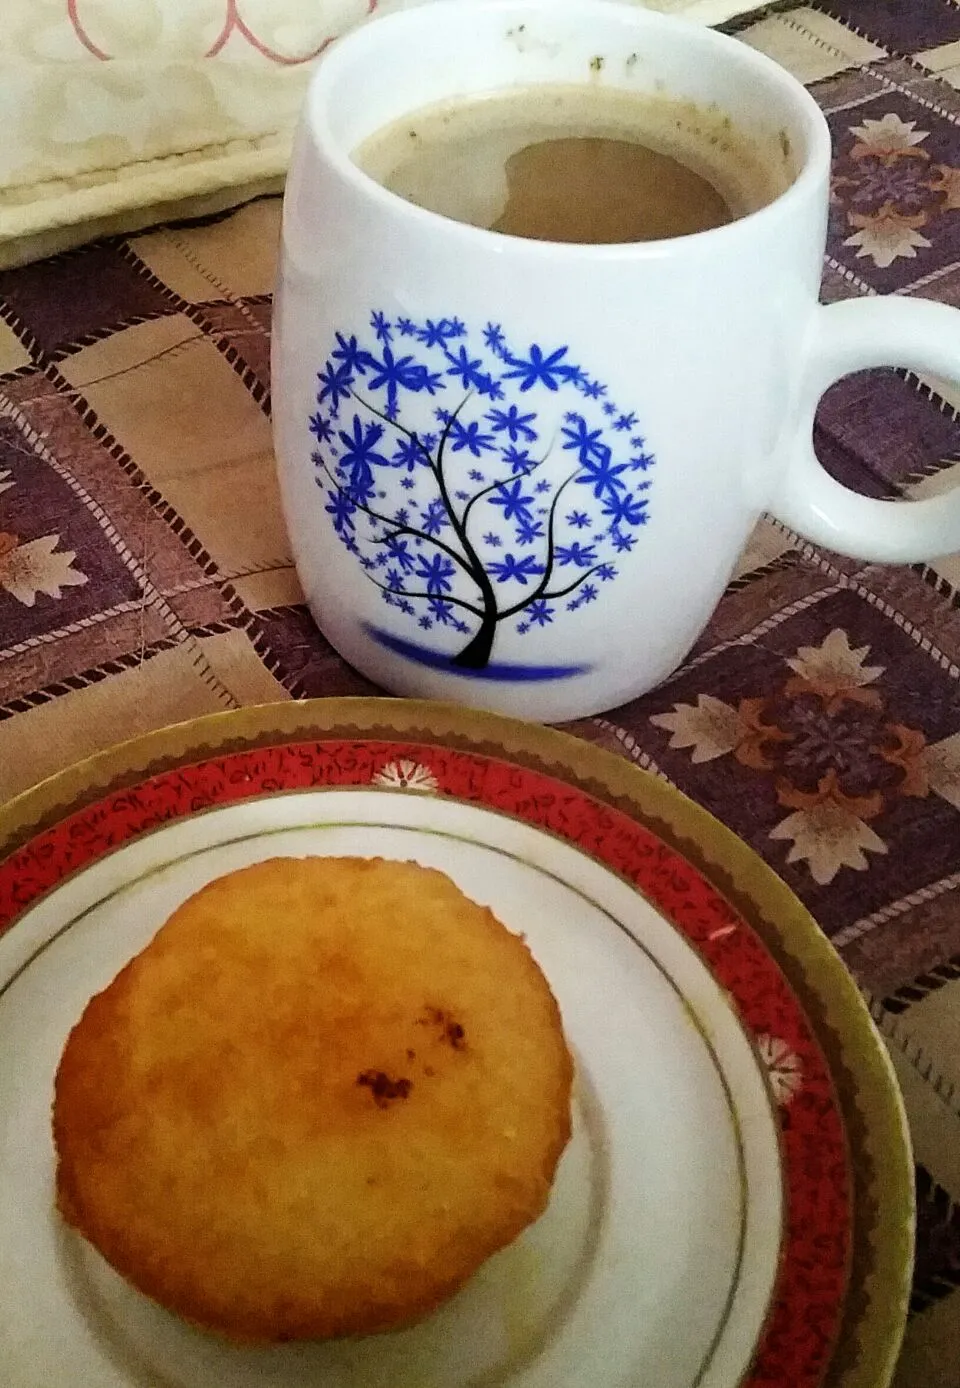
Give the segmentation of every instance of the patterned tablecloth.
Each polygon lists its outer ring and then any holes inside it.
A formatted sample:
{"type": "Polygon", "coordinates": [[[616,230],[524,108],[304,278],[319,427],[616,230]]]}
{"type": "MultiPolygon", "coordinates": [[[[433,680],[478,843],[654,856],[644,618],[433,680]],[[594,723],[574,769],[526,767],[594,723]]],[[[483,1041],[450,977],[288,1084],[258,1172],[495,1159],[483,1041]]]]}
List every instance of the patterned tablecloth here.
{"type": "MultiPolygon", "coordinates": [[[[279,203],[264,199],[218,221],[107,241],[0,277],[0,797],[118,739],[202,713],[261,701],[375,691],[325,645],[303,606],[278,507],[270,440],[268,357],[270,306],[279,203]]],[[[766,521],[760,526],[710,627],[685,665],[658,691],[571,730],[673,781],[744,837],[787,881],[823,925],[873,1003],[907,1098],[916,1146],[919,1225],[915,1293],[898,1388],[960,1388],[960,974],[960,557],[909,569],[860,564],[814,548],[766,521]]],[[[743,26],[741,35],[809,83],[834,131],[836,162],[824,298],[892,291],[960,304],[960,7],[951,0],[827,0],[820,6],[783,9],[743,26]]],[[[850,377],[824,398],[817,427],[819,456],[847,484],[876,497],[927,496],[960,482],[960,388],[891,370],[850,377]]]]}

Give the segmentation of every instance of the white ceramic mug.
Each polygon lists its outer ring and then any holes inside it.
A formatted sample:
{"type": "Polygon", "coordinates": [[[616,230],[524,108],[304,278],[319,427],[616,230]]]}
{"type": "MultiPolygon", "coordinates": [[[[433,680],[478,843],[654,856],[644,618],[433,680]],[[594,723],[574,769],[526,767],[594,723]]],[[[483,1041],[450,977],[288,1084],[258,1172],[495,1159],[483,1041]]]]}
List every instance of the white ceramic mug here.
{"type": "Polygon", "coordinates": [[[297,567],[314,617],[335,648],[360,671],[394,692],[447,699],[535,719],[564,720],[610,708],[652,687],[678,665],[706,624],[758,516],[765,510],[819,544],[877,561],[916,561],[960,549],[960,493],[901,505],[858,496],[828,476],[812,451],[812,420],[819,397],[831,382],[855,369],[895,364],[960,380],[960,314],[950,307],[899,298],[861,300],[823,308],[818,302],[830,173],[830,132],[812,97],[788,73],[743,44],[686,22],[602,0],[461,0],[390,14],[338,41],[317,67],[299,129],[286,193],[273,348],[275,428],[283,501],[297,567]],[[519,85],[601,82],[714,107],[793,169],[787,190],[760,210],[712,231],[660,242],[619,245],[558,244],[511,237],[448,220],[388,193],[351,162],[351,152],[373,132],[427,104],[519,85]]]}

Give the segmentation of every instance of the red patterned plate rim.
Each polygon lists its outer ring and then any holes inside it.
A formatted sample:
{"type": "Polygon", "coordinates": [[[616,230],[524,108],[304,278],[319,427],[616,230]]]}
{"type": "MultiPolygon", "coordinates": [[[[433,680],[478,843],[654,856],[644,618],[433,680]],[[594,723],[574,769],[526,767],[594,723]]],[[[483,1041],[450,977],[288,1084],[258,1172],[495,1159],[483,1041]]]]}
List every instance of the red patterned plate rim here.
{"type": "MultiPolygon", "coordinates": [[[[175,819],[245,799],[309,788],[358,786],[453,796],[520,819],[574,845],[634,884],[687,939],[730,995],[765,1060],[780,1114],[788,1194],[787,1229],[777,1297],[747,1382],[751,1388],[811,1388],[824,1383],[849,1308],[846,1297],[854,1230],[851,1214],[853,1183],[846,1127],[831,1068],[818,1035],[786,975],[743,912],[706,872],[650,825],[578,786],[569,766],[562,778],[520,763],[502,744],[464,752],[439,741],[410,740],[390,727],[400,706],[386,701],[328,701],[332,705],[373,705],[395,716],[386,720],[389,737],[258,740],[218,757],[174,757],[175,768],[136,780],[77,809],[63,808],[0,863],[0,932],[55,885],[132,839],[175,819]]],[[[582,744],[572,743],[581,759],[616,760],[582,744]]]]}

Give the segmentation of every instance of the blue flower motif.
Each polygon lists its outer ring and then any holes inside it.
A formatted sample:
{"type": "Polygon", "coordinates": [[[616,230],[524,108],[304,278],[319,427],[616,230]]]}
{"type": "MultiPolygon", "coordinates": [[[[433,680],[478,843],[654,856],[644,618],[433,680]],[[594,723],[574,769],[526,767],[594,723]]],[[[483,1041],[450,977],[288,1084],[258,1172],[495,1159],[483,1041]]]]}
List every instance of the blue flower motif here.
{"type": "Polygon", "coordinates": [[[603,515],[608,518],[613,526],[627,525],[631,527],[636,527],[645,524],[647,516],[647,502],[645,498],[637,498],[631,493],[626,493],[622,496],[612,492],[607,495],[603,508],[603,515]]]}
{"type": "Polygon", "coordinates": [[[503,542],[500,536],[493,532],[488,532],[482,537],[485,544],[492,548],[497,548],[501,547],[503,542]]]}
{"type": "Polygon", "coordinates": [[[535,485],[535,492],[540,495],[543,495],[550,492],[552,485],[550,481],[546,479],[542,479],[535,485]]]}
{"type": "Polygon", "coordinates": [[[603,406],[603,413],[609,417],[614,416],[617,412],[617,406],[611,401],[606,401],[603,406]]]}
{"type": "Polygon", "coordinates": [[[453,620],[453,608],[451,603],[441,598],[434,597],[429,604],[429,609],[435,621],[441,625],[445,625],[450,624],[453,620]]]}
{"type": "Polygon", "coordinates": [[[386,553],[390,561],[395,562],[402,572],[406,574],[413,572],[416,562],[414,556],[410,553],[408,540],[394,533],[388,535],[383,542],[386,548],[386,553]]]}
{"type": "Polygon", "coordinates": [[[438,498],[429,502],[427,506],[423,508],[421,513],[423,530],[428,536],[435,537],[450,525],[450,519],[445,505],[442,499],[438,498]]]}
{"type": "Polygon", "coordinates": [[[483,336],[485,344],[489,350],[498,355],[503,351],[505,344],[505,338],[502,330],[501,325],[488,322],[483,331],[483,336]]]}
{"type": "Polygon", "coordinates": [[[534,498],[532,494],[523,494],[523,479],[519,478],[512,482],[499,484],[489,499],[491,505],[501,507],[504,520],[528,520],[532,517],[530,508],[534,498]]]}
{"type": "Polygon", "coordinates": [[[567,524],[576,529],[586,529],[592,527],[592,520],[586,512],[576,510],[569,512],[566,518],[567,524]]]}
{"type": "Polygon", "coordinates": [[[470,480],[481,483],[485,480],[485,475],[480,471],[476,469],[471,469],[468,474],[470,480]]]}
{"type": "Polygon", "coordinates": [[[496,432],[507,434],[511,442],[515,444],[521,439],[531,443],[537,439],[537,432],[532,426],[531,422],[536,420],[536,412],[532,410],[522,415],[516,405],[511,405],[505,409],[494,409],[487,412],[486,417],[496,432]]]}
{"type": "Polygon", "coordinates": [[[504,554],[503,559],[488,564],[488,572],[500,582],[515,581],[524,586],[543,572],[543,566],[538,563],[535,556],[529,555],[518,558],[509,552],[504,554]]]}
{"type": "Polygon", "coordinates": [[[387,388],[387,413],[396,412],[398,405],[398,391],[403,390],[418,392],[425,390],[432,395],[440,387],[439,376],[428,372],[425,366],[415,361],[412,355],[396,357],[390,345],[384,345],[379,359],[371,355],[369,389],[375,391],[387,388]]]}
{"type": "Polygon", "coordinates": [[[565,450],[575,450],[581,464],[585,465],[593,459],[602,461],[611,459],[611,448],[601,440],[603,432],[600,427],[591,430],[582,415],[574,413],[565,415],[569,425],[561,430],[565,441],[562,446],[565,450]]]}
{"type": "Polygon", "coordinates": [[[353,502],[342,492],[330,490],[326,492],[327,504],[324,509],[331,517],[335,531],[342,537],[353,534],[355,527],[353,518],[357,509],[353,502]]]}
{"type": "Polygon", "coordinates": [[[572,540],[569,545],[557,545],[556,550],[557,561],[561,567],[572,565],[583,568],[588,568],[597,563],[597,557],[594,543],[586,545],[577,540],[572,540]]]}
{"type": "Polygon", "coordinates": [[[545,521],[538,519],[531,518],[526,520],[519,520],[515,532],[516,541],[519,545],[526,546],[537,542],[545,537],[545,521]]]}
{"type": "Polygon", "coordinates": [[[588,399],[599,399],[605,395],[608,387],[598,382],[584,379],[580,387],[582,392],[588,399]]]}
{"type": "Polygon", "coordinates": [[[417,329],[413,321],[406,317],[400,317],[397,321],[397,328],[401,335],[409,337],[417,335],[417,329]]]}
{"type": "Polygon", "coordinates": [[[479,457],[485,452],[489,452],[495,447],[492,434],[481,432],[480,422],[474,420],[465,425],[457,418],[451,421],[448,437],[452,441],[452,452],[469,451],[474,457],[479,457]]]}
{"type": "Polygon", "coordinates": [[[310,432],[321,442],[328,442],[333,438],[334,428],[330,419],[318,412],[310,417],[309,425],[310,432]]]}
{"type": "Polygon", "coordinates": [[[635,427],[637,420],[635,413],[620,414],[614,425],[615,430],[619,432],[625,432],[635,427]]]}
{"type": "Polygon", "coordinates": [[[542,627],[552,623],[555,610],[546,599],[538,599],[531,602],[525,610],[531,623],[542,627]]]}
{"type": "Polygon", "coordinates": [[[568,353],[568,346],[560,347],[546,357],[538,344],[531,344],[527,358],[507,354],[505,360],[513,369],[504,373],[504,379],[519,379],[521,392],[526,392],[540,383],[553,393],[558,390],[561,383],[569,380],[576,369],[572,364],[562,360],[568,353]]]}
{"type": "Polygon", "coordinates": [[[524,474],[530,471],[534,464],[528,449],[519,449],[512,445],[502,451],[501,455],[505,463],[511,468],[511,472],[515,475],[524,474]]]}
{"type": "Polygon", "coordinates": [[[321,387],[316,402],[321,405],[328,401],[331,414],[336,415],[341,402],[348,397],[355,378],[348,364],[335,365],[332,360],[328,360],[323,370],[317,374],[321,387]]]}
{"type": "Polygon", "coordinates": [[[467,348],[461,345],[456,353],[448,351],[444,354],[449,364],[446,374],[455,378],[464,389],[481,389],[486,385],[492,384],[490,377],[482,371],[482,362],[480,358],[471,358],[467,348]]]}
{"type": "Polygon", "coordinates": [[[359,415],[354,414],[352,434],[339,429],[338,437],[343,446],[340,462],[340,471],[349,476],[350,488],[366,495],[374,491],[373,467],[387,464],[387,459],[375,449],[384,434],[384,426],[378,423],[364,424],[359,415]]]}
{"type": "Polygon", "coordinates": [[[390,344],[392,340],[392,328],[390,322],[381,311],[375,311],[371,316],[371,325],[379,341],[384,344],[390,344]]]}
{"type": "Polygon", "coordinates": [[[356,335],[346,337],[338,331],[335,335],[337,345],[331,353],[332,360],[341,363],[349,373],[353,373],[363,376],[371,363],[371,359],[369,353],[360,348],[356,335]]]}
{"type": "Polygon", "coordinates": [[[614,494],[626,488],[626,484],[620,475],[628,469],[628,464],[615,464],[608,451],[605,456],[587,460],[582,465],[581,470],[575,478],[575,484],[591,487],[593,498],[600,501],[605,495],[614,494]]]}
{"type": "Polygon", "coordinates": [[[418,624],[421,629],[428,630],[432,628],[433,622],[429,616],[424,615],[419,618],[418,624]]]}
{"type": "Polygon", "coordinates": [[[408,437],[403,435],[398,439],[393,453],[389,459],[393,467],[412,472],[418,468],[429,466],[429,455],[415,435],[408,437]]]}
{"type": "Polygon", "coordinates": [[[611,528],[610,533],[610,539],[618,553],[628,553],[634,548],[637,542],[637,537],[633,535],[623,533],[615,528],[611,528]]]}
{"type": "Polygon", "coordinates": [[[451,579],[455,572],[455,564],[445,554],[434,554],[429,559],[422,555],[418,556],[416,578],[424,582],[428,593],[433,596],[441,596],[452,588],[451,579]]]}
{"type": "Polygon", "coordinates": [[[443,318],[436,322],[428,319],[417,334],[419,341],[428,348],[437,347],[445,348],[448,339],[463,335],[464,326],[459,320],[443,318]]]}

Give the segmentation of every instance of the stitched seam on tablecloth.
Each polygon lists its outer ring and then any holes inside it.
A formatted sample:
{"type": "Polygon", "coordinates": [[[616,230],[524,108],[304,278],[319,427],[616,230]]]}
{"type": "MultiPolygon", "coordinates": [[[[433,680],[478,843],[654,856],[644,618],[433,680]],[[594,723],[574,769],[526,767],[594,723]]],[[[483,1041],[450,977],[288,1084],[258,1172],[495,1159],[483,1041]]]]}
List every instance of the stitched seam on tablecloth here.
{"type": "Polygon", "coordinates": [[[112,618],[141,608],[141,602],[131,600],[123,602],[54,630],[40,633],[6,648],[0,650],[0,662],[13,658],[44,645],[53,644],[72,635],[77,634],[112,618]]]}
{"type": "Polygon", "coordinates": [[[910,1035],[903,1035],[897,1016],[888,1012],[880,1000],[867,990],[862,991],[876,1025],[887,1042],[893,1044],[936,1096],[948,1113],[960,1122],[960,1100],[957,1083],[947,1078],[934,1064],[933,1059],[920,1043],[910,1035]]]}
{"type": "MultiPolygon", "coordinates": [[[[754,625],[751,629],[737,637],[721,642],[683,664],[665,679],[659,687],[665,689],[685,675],[718,656],[738,647],[758,645],[758,638],[764,636],[792,617],[837,594],[846,585],[834,583],[795,601],[754,625]]],[[[781,527],[787,534],[786,528],[781,527]]]]}
{"type": "Polygon", "coordinates": [[[625,749],[631,761],[669,785],[676,784],[658,764],[650,754],[642,748],[637,739],[626,729],[604,718],[597,718],[593,720],[596,726],[614,737],[625,749]]]}
{"type": "Polygon", "coordinates": [[[932,901],[950,891],[960,887],[960,871],[919,889],[844,927],[830,938],[835,948],[840,949],[869,933],[874,929],[896,919],[915,907],[932,901]]]}
{"type": "Polygon", "coordinates": [[[240,702],[212,668],[181,618],[168,604],[155,586],[141,563],[134,555],[106,512],[75,477],[53,455],[22,413],[12,402],[0,399],[0,412],[14,418],[25,437],[40,458],[66,483],[95,519],[116,553],[139,584],[143,595],[143,607],[152,606],[179,644],[184,644],[201,679],[221,702],[232,708],[240,708],[240,702]]]}
{"type": "MultiPolygon", "coordinates": [[[[190,318],[213,343],[268,418],[272,412],[270,391],[239,351],[229,340],[229,335],[220,330],[203,314],[202,306],[181,299],[181,312],[190,318]]],[[[238,296],[202,264],[183,239],[178,237],[168,228],[163,231],[187,263],[222,295],[224,302],[238,309],[252,331],[259,338],[269,337],[269,333],[248,310],[247,301],[272,302],[272,296],[238,296]]],[[[127,240],[121,247],[121,254],[160,289],[168,289],[164,283],[139,256],[132,245],[127,240]]]]}

